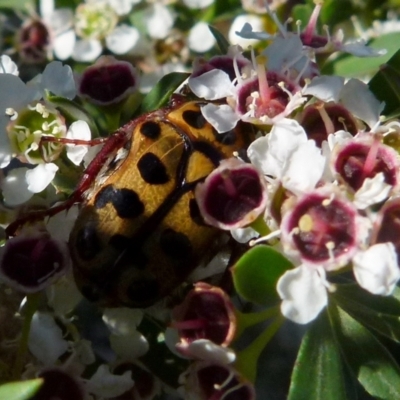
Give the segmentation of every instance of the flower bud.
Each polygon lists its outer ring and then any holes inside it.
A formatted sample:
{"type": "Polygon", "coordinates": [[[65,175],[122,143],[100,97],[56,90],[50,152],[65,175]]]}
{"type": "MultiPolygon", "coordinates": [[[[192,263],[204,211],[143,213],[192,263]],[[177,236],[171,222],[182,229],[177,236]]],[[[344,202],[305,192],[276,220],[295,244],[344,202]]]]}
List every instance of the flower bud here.
{"type": "Polygon", "coordinates": [[[236,159],[230,159],[221,162],[220,166],[211,173],[206,179],[204,183],[197,185],[195,193],[196,199],[201,213],[205,221],[209,224],[221,229],[228,230],[245,227],[252,223],[265,209],[267,202],[267,187],[265,179],[257,169],[253,165],[242,162],[236,159]]]}

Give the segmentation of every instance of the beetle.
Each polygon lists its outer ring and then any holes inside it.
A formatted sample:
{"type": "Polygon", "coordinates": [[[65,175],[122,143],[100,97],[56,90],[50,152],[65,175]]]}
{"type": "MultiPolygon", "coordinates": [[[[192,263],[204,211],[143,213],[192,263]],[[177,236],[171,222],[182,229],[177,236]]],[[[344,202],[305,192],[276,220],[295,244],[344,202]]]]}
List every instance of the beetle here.
{"type": "Polygon", "coordinates": [[[220,135],[203,117],[200,107],[206,103],[199,101],[185,102],[176,102],[165,108],[145,114],[129,122],[108,138],[102,149],[87,168],[77,188],[65,204],[48,210],[47,215],[53,215],[77,202],[80,203],[80,210],[69,238],[69,246],[75,280],[79,289],[86,298],[101,305],[112,306],[145,307],[153,304],[167,295],[181,284],[210,250],[221,234],[219,230],[205,224],[200,214],[194,195],[194,190],[222,160],[247,147],[253,136],[252,128],[245,124],[238,124],[236,128],[220,135]]]}

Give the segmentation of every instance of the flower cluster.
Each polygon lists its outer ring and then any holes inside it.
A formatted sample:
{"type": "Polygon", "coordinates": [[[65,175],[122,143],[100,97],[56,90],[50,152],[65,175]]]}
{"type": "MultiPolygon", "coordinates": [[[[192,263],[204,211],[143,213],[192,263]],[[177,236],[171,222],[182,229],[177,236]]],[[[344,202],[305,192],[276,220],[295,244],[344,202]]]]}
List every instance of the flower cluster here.
{"type": "MultiPolygon", "coordinates": [[[[1,200],[0,295],[1,355],[12,366],[0,365],[0,375],[5,382],[41,378],[41,385],[33,399],[154,399],[169,391],[186,400],[256,399],[257,358],[285,320],[318,328],[329,319],[337,344],[344,336],[357,348],[358,342],[344,326],[349,320],[371,345],[368,328],[399,342],[400,231],[397,220],[400,213],[400,122],[383,114],[386,105],[360,77],[346,77],[325,73],[323,61],[343,55],[380,58],[386,51],[367,46],[363,40],[346,41],[341,30],[319,34],[319,17],[324,4],[316,0],[305,26],[290,31],[291,19],[282,25],[274,10],[284,6],[285,1],[242,1],[244,11],[225,30],[230,41],[203,21],[187,26],[195,14],[206,10],[204,20],[221,17],[220,2],[207,0],[158,1],[142,0],[86,0],[74,7],[58,9],[54,0],[39,0],[39,13],[29,12],[17,30],[13,43],[0,58],[0,177],[1,200]],[[135,179],[141,192],[114,183],[135,179]],[[247,328],[263,324],[257,339],[247,328]],[[198,249],[208,250],[198,258],[196,240],[203,243],[198,249]],[[180,113],[188,101],[196,107],[180,113]],[[144,308],[128,308],[143,300],[144,308]],[[178,67],[191,72],[176,73],[178,67]]],[[[357,378],[374,395],[369,378],[357,378]]],[[[307,351],[308,336],[298,358],[307,351]]],[[[318,370],[319,378],[327,372],[318,370]]]]}

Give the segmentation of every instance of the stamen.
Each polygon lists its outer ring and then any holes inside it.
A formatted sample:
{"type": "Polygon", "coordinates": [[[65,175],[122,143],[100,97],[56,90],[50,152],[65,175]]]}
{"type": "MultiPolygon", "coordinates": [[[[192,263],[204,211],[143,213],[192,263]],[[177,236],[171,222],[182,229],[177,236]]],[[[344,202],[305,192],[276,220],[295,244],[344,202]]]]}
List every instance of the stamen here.
{"type": "Polygon", "coordinates": [[[267,242],[281,235],[281,230],[277,230],[267,235],[256,239],[252,239],[249,243],[249,247],[250,245],[251,247],[255,245],[263,242],[267,242]]]}
{"type": "Polygon", "coordinates": [[[375,168],[378,154],[379,146],[379,141],[378,139],[374,139],[371,146],[370,147],[363,167],[362,174],[362,178],[363,180],[368,176],[370,175],[374,168],[375,168]]]}
{"type": "Polygon", "coordinates": [[[303,43],[306,45],[311,45],[312,39],[314,34],[316,30],[317,21],[322,7],[322,2],[317,0],[314,3],[316,4],[306,28],[304,31],[303,38],[303,43]]]}
{"type": "Polygon", "coordinates": [[[326,111],[323,103],[318,103],[320,104],[316,105],[316,109],[318,110],[322,120],[324,123],[327,134],[327,135],[332,134],[335,132],[334,124],[326,111]]]}

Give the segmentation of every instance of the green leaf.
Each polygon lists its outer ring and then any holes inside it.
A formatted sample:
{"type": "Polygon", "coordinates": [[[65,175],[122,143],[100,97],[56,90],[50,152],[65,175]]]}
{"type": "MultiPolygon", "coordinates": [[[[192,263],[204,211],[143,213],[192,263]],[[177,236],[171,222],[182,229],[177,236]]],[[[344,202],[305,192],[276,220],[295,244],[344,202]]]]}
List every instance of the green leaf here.
{"type": "Polygon", "coordinates": [[[280,253],[269,246],[264,245],[260,245],[252,248],[245,253],[232,268],[233,282],[238,293],[244,298],[249,301],[264,305],[275,303],[279,298],[275,288],[278,280],[285,271],[293,267],[292,263],[288,260],[280,253]]]}
{"type": "Polygon", "coordinates": [[[350,314],[354,318],[359,322],[396,342],[400,342],[400,304],[399,300],[391,296],[380,296],[374,295],[362,289],[356,285],[338,285],[336,291],[330,295],[336,300],[340,307],[350,314]]]}
{"type": "Polygon", "coordinates": [[[343,310],[331,304],[329,308],[329,313],[335,333],[336,338],[341,348],[342,354],[351,371],[368,393],[377,398],[384,400],[391,400],[400,398],[400,368],[387,350],[370,331],[364,327],[343,310]]]}
{"type": "Polygon", "coordinates": [[[12,0],[14,1],[6,0],[0,0],[0,8],[10,9],[15,10],[22,10],[26,11],[35,9],[35,2],[32,0],[12,0]]]}
{"type": "Polygon", "coordinates": [[[400,106],[400,49],[392,56],[388,62],[381,66],[379,72],[373,77],[369,83],[369,87],[379,100],[385,102],[384,114],[390,114],[396,112],[400,106]]]}
{"type": "Polygon", "coordinates": [[[170,387],[178,387],[179,375],[189,367],[188,360],[177,356],[171,352],[162,339],[163,332],[165,331],[165,326],[161,326],[157,323],[148,317],[144,317],[138,329],[146,338],[149,344],[149,351],[144,356],[140,357],[140,361],[156,376],[170,387]]]}
{"type": "Polygon", "coordinates": [[[209,28],[216,41],[222,55],[223,53],[223,55],[227,54],[229,47],[229,43],[223,35],[223,34],[219,32],[216,28],[210,25],[208,25],[209,28]]]}
{"type": "Polygon", "coordinates": [[[327,400],[344,400],[349,398],[346,393],[342,361],[340,351],[335,340],[326,311],[325,311],[314,321],[304,337],[301,344],[292,375],[289,393],[288,400],[318,400],[322,399],[327,400]]]}
{"type": "Polygon", "coordinates": [[[86,121],[89,126],[93,137],[98,137],[99,135],[97,127],[88,113],[81,107],[74,102],[62,97],[56,96],[49,94],[51,95],[47,95],[47,100],[50,102],[60,111],[67,122],[69,124],[78,120],[86,121]]]}
{"type": "Polygon", "coordinates": [[[190,74],[188,73],[173,72],[163,77],[144,98],[141,105],[140,110],[140,114],[141,114],[159,109],[165,106],[168,102],[171,96],[178,87],[188,78],[190,74]]]}
{"type": "Polygon", "coordinates": [[[348,77],[362,77],[371,76],[377,72],[380,66],[388,61],[396,52],[399,48],[400,38],[400,32],[396,32],[380,36],[372,41],[369,46],[375,49],[385,49],[388,51],[385,55],[377,57],[365,57],[361,58],[350,55],[346,55],[337,59],[326,65],[323,69],[324,74],[328,69],[330,74],[348,77]]]}
{"type": "Polygon", "coordinates": [[[7,383],[0,386],[0,399],[15,400],[27,400],[33,396],[38,390],[43,383],[43,379],[34,379],[32,380],[24,381],[7,383]]]}
{"type": "Polygon", "coordinates": [[[304,27],[306,26],[312,13],[314,7],[310,5],[306,4],[299,4],[295,6],[294,6],[291,13],[291,17],[293,18],[293,21],[301,21],[301,26],[304,27]]]}

